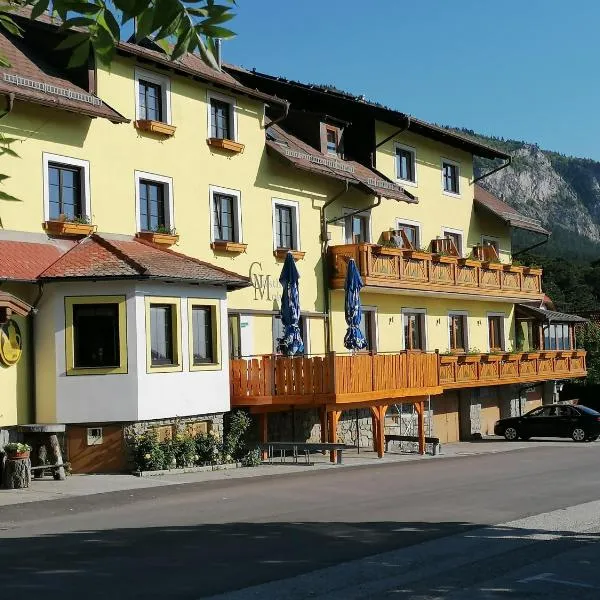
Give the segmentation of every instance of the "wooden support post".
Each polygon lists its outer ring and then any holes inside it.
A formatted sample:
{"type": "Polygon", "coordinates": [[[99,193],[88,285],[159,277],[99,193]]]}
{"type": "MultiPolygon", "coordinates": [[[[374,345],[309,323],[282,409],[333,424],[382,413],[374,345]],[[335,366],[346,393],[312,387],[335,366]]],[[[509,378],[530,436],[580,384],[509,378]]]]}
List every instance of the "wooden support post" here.
{"type": "Polygon", "coordinates": [[[379,420],[377,408],[372,406],[370,409],[372,414],[371,417],[372,426],[373,446],[373,450],[376,452],[378,448],[378,434],[379,420]]]}
{"type": "MultiPolygon", "coordinates": [[[[329,443],[337,443],[337,428],[340,415],[341,411],[334,410],[329,412],[328,416],[329,420],[329,443]]],[[[330,451],[330,462],[335,463],[336,461],[336,451],[330,451]]]]}
{"type": "MultiPolygon", "coordinates": [[[[268,440],[268,413],[264,412],[258,415],[259,419],[259,440],[261,444],[265,444],[268,440]]],[[[263,449],[262,454],[262,460],[268,460],[268,453],[266,449],[263,449]]]]}
{"type": "Polygon", "coordinates": [[[321,431],[320,435],[322,444],[327,442],[328,428],[327,411],[325,406],[322,406],[319,410],[319,414],[321,431]]]}
{"type": "Polygon", "coordinates": [[[378,429],[377,442],[377,453],[379,458],[383,457],[385,453],[385,417],[387,410],[388,406],[386,405],[376,407],[378,415],[377,416],[378,424],[377,431],[378,429]]]}
{"type": "Polygon", "coordinates": [[[417,411],[418,417],[418,442],[419,454],[424,455],[426,447],[425,438],[425,431],[424,408],[424,402],[419,402],[414,404],[417,411]]]}

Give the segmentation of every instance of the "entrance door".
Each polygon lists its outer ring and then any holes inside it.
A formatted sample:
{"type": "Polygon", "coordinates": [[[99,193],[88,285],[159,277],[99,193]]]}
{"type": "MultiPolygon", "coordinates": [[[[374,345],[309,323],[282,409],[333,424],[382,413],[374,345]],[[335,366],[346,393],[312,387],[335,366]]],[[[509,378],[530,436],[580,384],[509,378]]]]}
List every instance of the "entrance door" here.
{"type": "Polygon", "coordinates": [[[440,444],[459,441],[459,413],[458,406],[459,404],[457,392],[447,392],[442,395],[432,398],[434,436],[440,438],[440,444]]]}

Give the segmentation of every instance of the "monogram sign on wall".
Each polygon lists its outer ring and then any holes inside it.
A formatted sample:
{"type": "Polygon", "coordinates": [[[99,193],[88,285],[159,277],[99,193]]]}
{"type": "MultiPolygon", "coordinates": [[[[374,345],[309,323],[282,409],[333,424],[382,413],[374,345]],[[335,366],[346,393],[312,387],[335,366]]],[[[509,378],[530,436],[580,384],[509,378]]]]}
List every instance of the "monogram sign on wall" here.
{"type": "Polygon", "coordinates": [[[18,363],[22,355],[22,337],[20,329],[18,325],[14,320],[10,319],[0,327],[0,361],[7,366],[11,366],[18,363]]]}

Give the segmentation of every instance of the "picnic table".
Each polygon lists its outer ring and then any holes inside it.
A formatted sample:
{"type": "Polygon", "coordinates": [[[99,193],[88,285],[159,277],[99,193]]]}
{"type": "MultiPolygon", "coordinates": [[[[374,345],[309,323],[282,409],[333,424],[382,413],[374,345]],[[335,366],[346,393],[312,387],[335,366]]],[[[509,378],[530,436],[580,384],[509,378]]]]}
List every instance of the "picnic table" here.
{"type": "Polygon", "coordinates": [[[311,452],[331,452],[335,454],[337,464],[342,464],[342,452],[349,449],[353,447],[342,443],[300,442],[267,442],[259,445],[261,450],[267,453],[267,461],[271,464],[276,453],[279,453],[280,462],[284,462],[289,452],[295,463],[298,463],[298,457],[303,455],[306,464],[315,464],[310,461],[310,456],[311,452]]]}

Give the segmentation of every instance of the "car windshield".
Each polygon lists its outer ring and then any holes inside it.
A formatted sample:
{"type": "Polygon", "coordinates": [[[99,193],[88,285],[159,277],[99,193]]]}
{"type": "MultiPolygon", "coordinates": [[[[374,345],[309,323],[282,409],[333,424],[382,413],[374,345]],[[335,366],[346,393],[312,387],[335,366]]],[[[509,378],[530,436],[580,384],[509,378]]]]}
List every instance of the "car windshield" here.
{"type": "Polygon", "coordinates": [[[596,416],[600,416],[600,413],[592,409],[585,406],[579,405],[577,405],[577,409],[582,412],[588,415],[596,416]]]}

